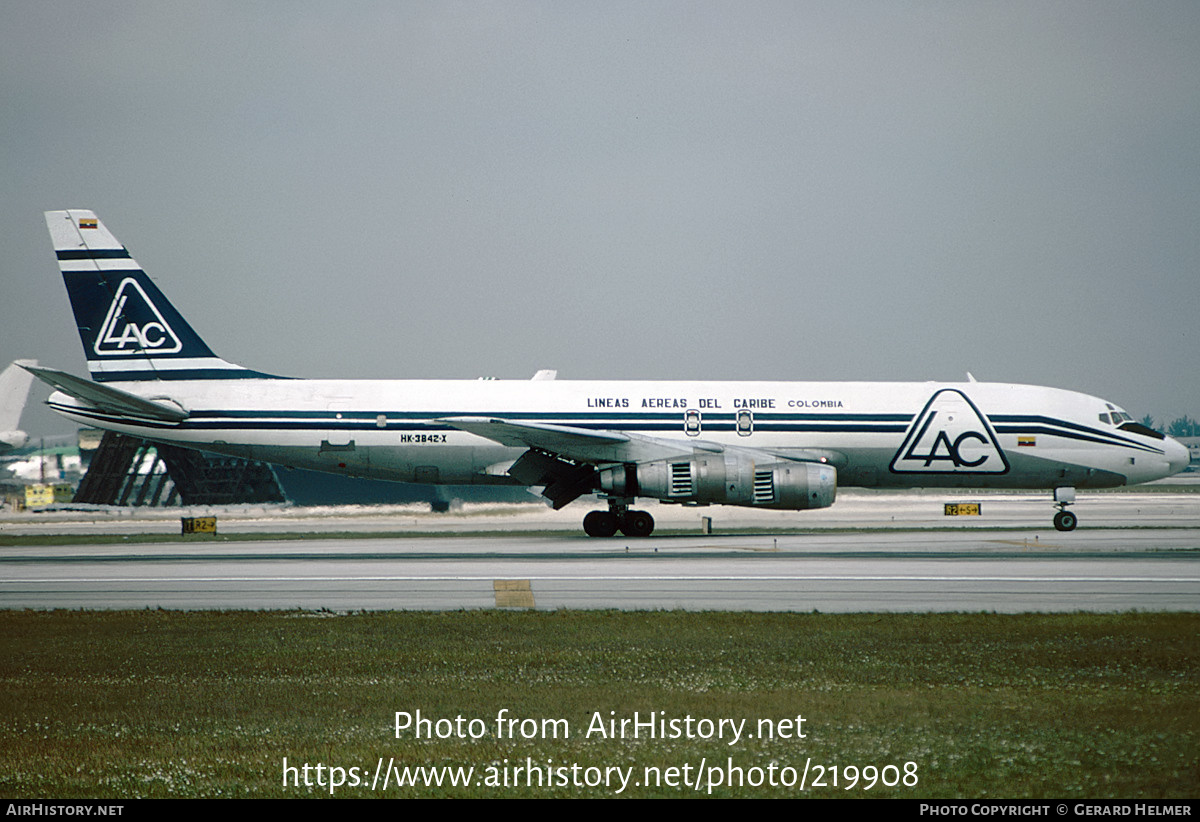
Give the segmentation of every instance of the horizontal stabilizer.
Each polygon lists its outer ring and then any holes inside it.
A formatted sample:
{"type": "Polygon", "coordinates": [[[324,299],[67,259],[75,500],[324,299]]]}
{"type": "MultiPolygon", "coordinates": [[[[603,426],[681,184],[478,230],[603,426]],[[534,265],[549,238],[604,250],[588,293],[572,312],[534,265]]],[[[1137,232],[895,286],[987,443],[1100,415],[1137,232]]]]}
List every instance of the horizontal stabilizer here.
{"type": "Polygon", "coordinates": [[[87,403],[103,411],[120,415],[172,423],[180,422],[188,417],[188,413],[180,408],[145,399],[125,391],[101,384],[55,369],[23,365],[25,369],[44,382],[72,397],[87,403]]]}

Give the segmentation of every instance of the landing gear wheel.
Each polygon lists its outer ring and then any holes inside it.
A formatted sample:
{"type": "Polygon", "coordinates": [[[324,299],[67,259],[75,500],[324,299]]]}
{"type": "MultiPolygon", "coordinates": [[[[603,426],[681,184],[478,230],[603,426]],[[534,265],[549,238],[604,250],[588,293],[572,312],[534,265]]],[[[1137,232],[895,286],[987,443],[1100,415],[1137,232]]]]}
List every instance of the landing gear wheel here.
{"type": "Polygon", "coordinates": [[[1074,530],[1077,525],[1077,518],[1075,514],[1067,510],[1061,510],[1054,515],[1053,522],[1056,530],[1065,532],[1074,530]]]}
{"type": "Polygon", "coordinates": [[[648,512],[632,510],[627,512],[621,520],[620,529],[624,535],[631,537],[647,537],[652,533],[655,525],[653,518],[648,512]]]}
{"type": "Polygon", "coordinates": [[[615,534],[620,523],[616,515],[608,511],[591,511],[584,517],[583,524],[585,532],[591,537],[610,537],[615,534]]]}

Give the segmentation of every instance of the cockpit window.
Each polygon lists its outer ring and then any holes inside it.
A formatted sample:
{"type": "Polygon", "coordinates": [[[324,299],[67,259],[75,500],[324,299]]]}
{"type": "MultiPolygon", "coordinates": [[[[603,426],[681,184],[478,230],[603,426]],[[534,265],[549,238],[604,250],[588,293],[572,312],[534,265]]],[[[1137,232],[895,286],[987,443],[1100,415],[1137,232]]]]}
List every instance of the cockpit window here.
{"type": "Polygon", "coordinates": [[[1165,436],[1161,433],[1139,423],[1131,421],[1127,421],[1119,426],[1119,430],[1151,437],[1160,440],[1164,440],[1165,436]]]}

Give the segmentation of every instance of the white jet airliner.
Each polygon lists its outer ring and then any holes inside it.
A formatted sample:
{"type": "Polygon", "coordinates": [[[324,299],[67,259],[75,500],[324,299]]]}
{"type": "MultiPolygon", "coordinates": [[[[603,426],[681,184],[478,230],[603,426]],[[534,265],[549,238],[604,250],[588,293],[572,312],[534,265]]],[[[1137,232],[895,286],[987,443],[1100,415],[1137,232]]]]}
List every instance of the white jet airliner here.
{"type": "Polygon", "coordinates": [[[1132,420],[1122,409],[1095,397],[1053,388],[969,381],[965,383],[556,381],[543,371],[533,380],[314,380],[277,377],[234,365],[216,356],[92,211],[48,211],[46,217],[88,362],[91,381],[45,367],[28,369],[57,389],[48,403],[77,422],[141,437],[224,454],[341,474],[422,483],[498,483],[537,486],[556,509],[584,495],[598,494],[608,508],[587,513],[583,528],[591,536],[649,536],[655,524],[647,512],[630,509],[637,497],[689,504],[721,504],[793,510],[824,508],[834,503],[837,486],[1053,489],[1058,530],[1075,528],[1075,488],[1110,488],[1169,476],[1185,468],[1189,458],[1183,445],[1132,420]]]}

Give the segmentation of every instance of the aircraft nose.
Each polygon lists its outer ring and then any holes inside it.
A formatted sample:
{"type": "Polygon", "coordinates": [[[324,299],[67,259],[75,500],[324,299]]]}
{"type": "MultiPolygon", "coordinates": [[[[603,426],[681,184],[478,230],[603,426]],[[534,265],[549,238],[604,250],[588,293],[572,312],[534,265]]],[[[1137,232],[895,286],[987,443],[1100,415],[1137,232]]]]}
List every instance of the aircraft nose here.
{"type": "Polygon", "coordinates": [[[1172,438],[1167,438],[1165,450],[1170,470],[1171,475],[1178,473],[1188,466],[1190,461],[1190,455],[1186,446],[1172,438]]]}

